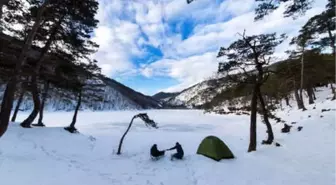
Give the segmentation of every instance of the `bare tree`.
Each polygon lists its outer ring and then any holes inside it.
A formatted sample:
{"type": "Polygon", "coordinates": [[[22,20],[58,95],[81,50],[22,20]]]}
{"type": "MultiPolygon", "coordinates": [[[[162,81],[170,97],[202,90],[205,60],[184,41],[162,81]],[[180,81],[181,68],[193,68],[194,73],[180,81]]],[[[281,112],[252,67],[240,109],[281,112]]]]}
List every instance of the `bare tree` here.
{"type": "Polygon", "coordinates": [[[142,114],[138,114],[132,117],[131,121],[127,129],[121,138],[121,139],[119,143],[117,154],[118,155],[122,154],[121,153],[121,149],[123,141],[125,137],[129,131],[133,123],[134,119],[139,118],[145,122],[146,126],[149,126],[154,128],[158,128],[156,123],[152,120],[150,119],[146,113],[140,113],[142,114]]]}

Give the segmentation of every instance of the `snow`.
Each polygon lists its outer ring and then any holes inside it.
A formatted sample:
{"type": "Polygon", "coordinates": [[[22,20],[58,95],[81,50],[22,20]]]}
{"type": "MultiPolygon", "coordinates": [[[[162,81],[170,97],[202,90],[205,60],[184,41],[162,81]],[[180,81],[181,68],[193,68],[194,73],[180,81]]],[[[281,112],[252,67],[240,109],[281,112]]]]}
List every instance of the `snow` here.
{"type": "MultiPolygon", "coordinates": [[[[323,90],[317,93],[317,103],[313,105],[307,105],[308,111],[303,112],[293,107],[277,111],[278,115],[289,123],[296,122],[293,126],[290,133],[279,133],[282,127],[281,123],[272,122],[275,135],[275,142],[281,143],[281,148],[273,145],[261,145],[261,140],[266,138],[265,126],[258,117],[258,146],[256,152],[247,153],[249,137],[249,116],[205,114],[198,110],[154,110],[146,111],[151,119],[159,123],[159,129],[148,128],[139,120],[135,120],[131,129],[124,141],[121,156],[116,155],[116,151],[120,138],[126,129],[132,116],[141,112],[135,111],[93,112],[86,111],[79,113],[77,127],[81,134],[70,134],[62,129],[70,123],[72,116],[72,112],[49,112],[45,114],[45,124],[49,127],[43,128],[22,129],[16,122],[11,124],[8,131],[0,140],[0,174],[1,184],[10,185],[34,184],[39,185],[90,185],[94,184],[105,185],[145,185],[149,184],[158,185],[211,185],[224,184],[245,185],[250,184],[271,185],[314,185],[318,184],[329,185],[335,184],[335,101],[325,100],[330,91],[323,90]],[[214,135],[222,139],[229,147],[237,158],[218,162],[196,154],[197,148],[202,139],[209,135],[214,135]],[[172,152],[168,153],[161,161],[150,161],[149,150],[152,144],[157,143],[159,149],[165,149],[173,146],[177,140],[181,143],[185,151],[185,159],[181,161],[170,161],[169,156],[172,152]],[[297,131],[297,126],[303,126],[302,132],[297,131]],[[321,112],[322,109],[331,109],[331,111],[321,112]]],[[[18,117],[18,121],[22,120],[28,115],[21,113],[18,117]]]]}
{"type": "Polygon", "coordinates": [[[219,76],[216,76],[216,77],[206,80],[186,89],[181,92],[176,96],[164,101],[168,104],[177,106],[184,105],[191,108],[196,105],[196,106],[205,104],[206,103],[211,101],[214,97],[220,93],[225,89],[231,86],[232,84],[222,79],[219,79],[219,76]]]}
{"type": "Polygon", "coordinates": [[[207,97],[203,95],[204,91],[208,89],[210,87],[207,83],[207,81],[204,81],[189,88],[181,92],[181,93],[174,97],[169,99],[168,102],[168,104],[180,106],[181,105],[189,105],[189,106],[193,104],[196,105],[200,105],[206,102],[207,99],[212,98],[212,96],[207,97]]]}

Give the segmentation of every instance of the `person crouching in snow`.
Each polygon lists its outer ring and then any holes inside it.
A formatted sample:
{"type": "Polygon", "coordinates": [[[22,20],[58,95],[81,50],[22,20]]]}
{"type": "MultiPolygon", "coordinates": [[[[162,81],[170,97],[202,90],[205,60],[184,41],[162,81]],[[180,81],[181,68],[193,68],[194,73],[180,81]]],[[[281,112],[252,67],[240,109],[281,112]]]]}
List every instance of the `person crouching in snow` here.
{"type": "Polygon", "coordinates": [[[164,156],[165,152],[166,151],[160,151],[157,149],[157,145],[155,144],[151,147],[150,154],[151,152],[151,157],[156,160],[157,160],[161,157],[164,156]]]}
{"type": "Polygon", "coordinates": [[[166,150],[169,151],[167,150],[172,150],[176,149],[177,153],[176,153],[171,156],[171,160],[175,159],[173,158],[180,160],[183,158],[184,154],[184,152],[181,145],[177,142],[176,141],[176,145],[173,147],[169,149],[166,150]]]}

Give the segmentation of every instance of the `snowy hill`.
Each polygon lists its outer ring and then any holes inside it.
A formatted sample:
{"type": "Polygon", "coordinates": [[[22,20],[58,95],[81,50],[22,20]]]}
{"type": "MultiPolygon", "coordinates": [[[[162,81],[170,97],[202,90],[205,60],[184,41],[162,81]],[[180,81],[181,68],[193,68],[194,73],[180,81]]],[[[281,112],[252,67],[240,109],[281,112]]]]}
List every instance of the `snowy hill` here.
{"type": "MultiPolygon", "coordinates": [[[[142,94],[112,79],[105,77],[100,77],[97,81],[105,86],[101,88],[104,92],[102,97],[103,101],[99,102],[84,102],[82,108],[83,109],[88,109],[97,111],[108,110],[130,110],[143,109],[162,108],[162,105],[156,100],[148,96],[142,94]]],[[[55,92],[51,91],[48,98],[46,102],[46,110],[53,111],[71,111],[75,109],[76,103],[76,98],[72,98],[67,97],[62,94],[55,92]]],[[[33,103],[30,94],[26,93],[23,102],[19,108],[24,111],[32,109],[33,103]]]]}
{"type": "Polygon", "coordinates": [[[213,96],[214,97],[224,89],[229,86],[229,85],[224,77],[219,77],[221,78],[216,78],[208,80],[206,80],[186,89],[182,91],[176,95],[165,101],[166,104],[171,105],[184,105],[188,107],[193,107],[202,105],[212,100],[213,96]]]}
{"type": "Polygon", "coordinates": [[[112,79],[108,78],[104,78],[102,79],[108,87],[118,92],[119,93],[124,97],[132,103],[129,103],[133,105],[138,109],[143,109],[158,108],[162,108],[162,106],[160,102],[156,100],[149,96],[143,95],[143,94],[132,89],[112,79]]]}
{"type": "MultiPolygon", "coordinates": [[[[36,184],[51,185],[72,185],[76,184],[87,185],[97,184],[102,185],[133,185],[137,184],[182,185],[206,185],[229,184],[240,185],[253,184],[292,185],[314,185],[318,184],[329,185],[335,184],[335,102],[326,99],[330,92],[319,88],[316,104],[306,106],[308,110],[303,112],[295,107],[286,107],[282,110],[278,110],[276,114],[293,126],[290,133],[280,133],[283,124],[272,122],[275,135],[275,142],[281,143],[280,148],[273,145],[261,145],[261,140],[266,138],[266,129],[258,117],[258,144],[256,152],[247,153],[249,137],[249,116],[205,114],[201,111],[195,110],[151,110],[147,112],[150,117],[160,124],[158,129],[150,129],[137,119],[126,137],[122,149],[122,155],[116,155],[116,151],[120,138],[124,132],[131,118],[138,111],[104,112],[80,112],[77,126],[81,134],[70,134],[62,129],[71,121],[72,113],[57,112],[47,113],[45,117],[46,128],[38,128],[26,129],[19,127],[17,123],[10,124],[8,132],[0,140],[0,177],[2,184],[11,185],[31,185],[36,184]],[[215,135],[224,141],[235,155],[236,159],[217,161],[195,154],[202,139],[209,135],[215,135]],[[185,158],[181,161],[169,161],[169,155],[175,151],[168,152],[166,157],[158,161],[150,161],[149,150],[153,143],[157,143],[160,150],[172,147],[177,140],[181,143],[185,152],[185,158]],[[300,131],[296,130],[300,126],[304,128],[300,131]]],[[[25,114],[19,114],[18,122],[27,117],[25,114]]]]}
{"type": "MultiPolygon", "coordinates": [[[[220,74],[218,73],[201,82],[194,85],[181,91],[181,92],[174,93],[175,95],[169,98],[168,98],[163,101],[165,105],[178,106],[185,106],[189,108],[198,108],[202,106],[207,103],[212,101],[214,97],[215,97],[219,94],[224,90],[232,87],[232,80],[224,75],[225,74],[220,74]]],[[[266,67],[272,70],[281,62],[278,62],[266,67]]],[[[239,75],[238,76],[238,77],[234,75],[231,75],[237,77],[235,78],[240,78],[243,76],[239,75]]],[[[250,73],[254,73],[256,71],[251,69],[250,73]]]]}
{"type": "Polygon", "coordinates": [[[161,92],[157,93],[151,97],[159,101],[166,101],[170,99],[170,98],[175,96],[179,94],[180,93],[172,93],[161,92]]]}

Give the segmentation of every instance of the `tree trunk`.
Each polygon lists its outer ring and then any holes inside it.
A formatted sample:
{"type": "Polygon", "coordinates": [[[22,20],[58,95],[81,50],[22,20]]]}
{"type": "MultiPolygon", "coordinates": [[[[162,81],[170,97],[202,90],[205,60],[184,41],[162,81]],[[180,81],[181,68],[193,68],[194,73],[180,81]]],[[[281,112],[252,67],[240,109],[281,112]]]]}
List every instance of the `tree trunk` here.
{"type": "Polygon", "coordinates": [[[44,88],[44,92],[42,96],[41,106],[40,109],[38,122],[36,126],[46,126],[43,123],[43,114],[45,103],[45,102],[47,98],[49,87],[49,82],[46,82],[44,88]]]}
{"type": "Polygon", "coordinates": [[[330,83],[330,87],[333,95],[332,100],[335,100],[336,98],[335,88],[334,87],[332,83],[330,83]]]}
{"type": "Polygon", "coordinates": [[[296,88],[295,87],[294,93],[296,101],[297,101],[298,109],[306,110],[304,106],[303,102],[300,98],[298,92],[299,90],[296,88]]]}
{"type": "Polygon", "coordinates": [[[316,100],[317,99],[316,96],[315,92],[316,90],[314,87],[312,91],[313,99],[316,100]]]}
{"type": "Polygon", "coordinates": [[[23,128],[30,128],[33,121],[34,121],[38,114],[40,109],[40,100],[39,96],[36,76],[33,75],[32,77],[31,84],[31,90],[34,106],[33,110],[29,116],[20,124],[23,128]]]}
{"type": "Polygon", "coordinates": [[[123,141],[126,135],[129,131],[132,125],[133,121],[136,117],[137,116],[134,116],[131,121],[127,129],[123,135],[119,143],[117,154],[118,155],[122,154],[121,153],[121,149],[123,141]]]}
{"type": "Polygon", "coordinates": [[[250,141],[248,149],[248,152],[256,151],[257,141],[257,130],[256,126],[257,118],[257,92],[258,86],[257,84],[253,85],[255,86],[252,95],[251,104],[251,108],[250,125],[250,141]]]}
{"type": "Polygon", "coordinates": [[[302,107],[302,105],[299,97],[298,90],[296,87],[294,90],[295,101],[296,100],[298,108],[301,109],[302,107]]]}
{"type": "Polygon", "coordinates": [[[300,92],[299,96],[301,104],[303,105],[301,106],[303,111],[307,110],[306,109],[304,105],[303,94],[304,78],[304,54],[305,50],[303,46],[302,50],[301,63],[301,75],[300,79],[301,77],[300,84],[300,90],[299,90],[300,92]]]}
{"type": "Polygon", "coordinates": [[[41,7],[39,8],[35,22],[32,29],[29,33],[26,39],[22,50],[15,65],[15,69],[14,70],[13,75],[8,82],[4,93],[3,98],[1,105],[0,118],[0,137],[5,133],[8,127],[10,116],[11,110],[13,106],[14,96],[18,79],[21,73],[22,67],[24,64],[26,60],[26,53],[30,50],[32,42],[34,38],[42,20],[42,15],[44,12],[46,8],[46,6],[49,2],[49,0],[45,0],[41,7]]]}
{"type": "Polygon", "coordinates": [[[302,99],[301,100],[298,92],[299,90],[296,85],[295,80],[294,82],[294,96],[297,103],[298,109],[302,109],[303,111],[306,110],[302,99]]]}
{"type": "MultiPolygon", "coordinates": [[[[35,119],[40,111],[40,107],[41,103],[40,103],[38,86],[37,84],[38,78],[42,64],[43,61],[46,55],[49,50],[52,43],[60,25],[63,19],[63,17],[58,20],[53,27],[48,39],[46,43],[36,64],[32,79],[33,79],[32,84],[32,91],[34,104],[34,108],[32,112],[29,116],[21,125],[21,126],[25,128],[29,128],[32,123],[35,119]]],[[[38,126],[44,126],[43,124],[41,125],[39,121],[37,125],[38,126]]]]}
{"type": "Polygon", "coordinates": [[[17,101],[17,102],[13,115],[11,119],[12,122],[15,122],[16,120],[17,115],[21,104],[24,96],[24,91],[25,90],[21,89],[19,97],[17,101]]]}
{"type": "Polygon", "coordinates": [[[262,96],[261,91],[259,86],[257,90],[257,95],[259,100],[262,112],[264,121],[266,125],[267,129],[268,137],[266,141],[263,141],[263,144],[272,144],[272,143],[274,139],[274,135],[272,129],[272,127],[269,121],[268,116],[268,111],[266,107],[265,102],[262,96]]]}
{"type": "Polygon", "coordinates": [[[298,109],[304,109],[304,105],[302,99],[301,101],[300,97],[298,93],[299,89],[297,87],[295,80],[293,81],[294,85],[294,93],[295,99],[297,103],[298,109]]]}
{"type": "Polygon", "coordinates": [[[290,107],[292,106],[290,105],[288,96],[285,96],[286,105],[290,107]]]}
{"type": "Polygon", "coordinates": [[[306,90],[308,95],[309,103],[310,104],[314,104],[313,90],[312,87],[309,86],[306,90]]]}
{"type": "Polygon", "coordinates": [[[82,97],[82,92],[79,92],[78,99],[76,107],[72,121],[70,125],[70,128],[75,128],[75,124],[77,120],[78,111],[79,111],[81,105],[82,97]]]}

